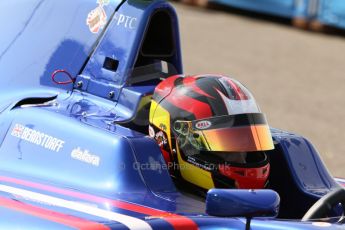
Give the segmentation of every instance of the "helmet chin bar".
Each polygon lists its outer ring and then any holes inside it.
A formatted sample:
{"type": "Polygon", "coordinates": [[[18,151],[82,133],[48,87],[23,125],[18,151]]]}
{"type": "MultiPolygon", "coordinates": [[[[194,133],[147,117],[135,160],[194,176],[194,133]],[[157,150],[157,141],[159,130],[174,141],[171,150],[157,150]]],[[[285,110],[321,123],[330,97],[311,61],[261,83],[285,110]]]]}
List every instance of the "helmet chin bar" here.
{"type": "Polygon", "coordinates": [[[266,166],[255,168],[244,168],[221,165],[219,167],[219,172],[223,175],[235,180],[235,184],[237,188],[242,189],[261,189],[266,187],[266,185],[268,178],[270,170],[270,166],[268,162],[266,166]]]}
{"type": "MultiPolygon", "coordinates": [[[[248,152],[232,153],[220,152],[216,155],[215,152],[205,151],[198,151],[194,152],[195,149],[189,148],[182,148],[178,152],[187,163],[195,166],[211,174],[215,189],[216,188],[228,188],[251,189],[262,189],[267,187],[269,173],[270,171],[270,166],[267,157],[264,152],[248,152]],[[251,162],[247,162],[245,156],[250,155],[259,155],[256,159],[254,163],[252,158],[251,162]],[[233,157],[231,161],[226,161],[221,155],[238,155],[237,157],[233,157]]],[[[190,170],[189,174],[194,174],[194,172],[190,170]]]]}

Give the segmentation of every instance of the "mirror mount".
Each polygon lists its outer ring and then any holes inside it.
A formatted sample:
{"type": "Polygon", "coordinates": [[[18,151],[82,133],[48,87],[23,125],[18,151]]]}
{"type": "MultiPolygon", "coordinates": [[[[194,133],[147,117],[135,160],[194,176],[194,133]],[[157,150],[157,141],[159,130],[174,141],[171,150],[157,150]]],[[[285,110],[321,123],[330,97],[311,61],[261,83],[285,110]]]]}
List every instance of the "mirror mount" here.
{"type": "Polygon", "coordinates": [[[245,230],[250,230],[251,220],[253,218],[249,217],[246,217],[246,223],[245,230]]]}

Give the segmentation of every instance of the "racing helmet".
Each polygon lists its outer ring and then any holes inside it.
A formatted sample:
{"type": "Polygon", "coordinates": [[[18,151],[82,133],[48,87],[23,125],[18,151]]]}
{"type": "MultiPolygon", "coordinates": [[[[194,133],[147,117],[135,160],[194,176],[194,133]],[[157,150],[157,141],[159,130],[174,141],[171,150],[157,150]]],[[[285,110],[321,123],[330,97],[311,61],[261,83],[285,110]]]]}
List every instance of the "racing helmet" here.
{"type": "Polygon", "coordinates": [[[178,75],[167,78],[157,85],[151,103],[149,122],[149,135],[154,138],[160,147],[171,174],[176,179],[180,178],[203,189],[222,188],[260,189],[266,187],[270,170],[270,165],[265,151],[272,150],[274,147],[271,134],[265,116],[260,110],[252,94],[240,83],[234,79],[220,75],[201,75],[191,76],[178,75]]]}

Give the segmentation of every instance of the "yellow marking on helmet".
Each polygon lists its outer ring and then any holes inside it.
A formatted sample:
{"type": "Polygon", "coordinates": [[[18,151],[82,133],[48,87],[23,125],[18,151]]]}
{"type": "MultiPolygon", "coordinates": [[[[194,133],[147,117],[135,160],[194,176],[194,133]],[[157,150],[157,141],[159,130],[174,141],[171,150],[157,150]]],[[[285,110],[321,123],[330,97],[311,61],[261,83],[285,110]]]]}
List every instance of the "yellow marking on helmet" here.
{"type": "Polygon", "coordinates": [[[170,116],[169,112],[157,103],[156,101],[152,100],[151,103],[150,115],[149,120],[150,118],[150,123],[154,125],[155,127],[160,128],[161,123],[162,124],[166,126],[166,130],[163,131],[166,133],[170,149],[172,149],[171,140],[170,118],[170,116]]]}
{"type": "Polygon", "coordinates": [[[153,119],[156,109],[158,105],[158,103],[152,99],[151,102],[151,106],[149,115],[149,119],[150,123],[153,123],[153,119]]]}
{"type": "Polygon", "coordinates": [[[194,165],[183,160],[180,154],[180,152],[178,148],[177,150],[178,161],[180,169],[181,176],[182,174],[183,179],[200,187],[206,189],[210,189],[215,187],[212,177],[211,173],[194,165]]]}

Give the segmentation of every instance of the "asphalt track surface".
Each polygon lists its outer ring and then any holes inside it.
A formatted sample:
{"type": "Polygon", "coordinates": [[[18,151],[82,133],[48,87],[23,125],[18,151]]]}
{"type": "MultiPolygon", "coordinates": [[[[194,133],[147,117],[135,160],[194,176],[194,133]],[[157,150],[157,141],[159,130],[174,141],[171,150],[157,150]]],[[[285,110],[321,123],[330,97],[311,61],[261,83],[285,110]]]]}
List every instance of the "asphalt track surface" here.
{"type": "Polygon", "coordinates": [[[184,72],[189,74],[212,73],[219,73],[231,76],[239,80],[251,90],[262,110],[266,115],[270,126],[300,134],[308,138],[318,150],[332,175],[345,178],[345,58],[345,36],[317,33],[294,28],[288,22],[273,18],[252,16],[232,10],[228,11],[210,10],[184,5],[180,3],[173,2],[179,17],[184,67],[184,72]]]}

